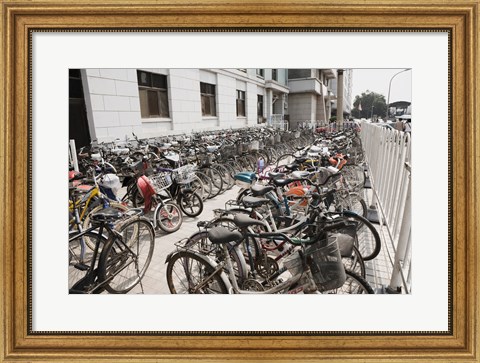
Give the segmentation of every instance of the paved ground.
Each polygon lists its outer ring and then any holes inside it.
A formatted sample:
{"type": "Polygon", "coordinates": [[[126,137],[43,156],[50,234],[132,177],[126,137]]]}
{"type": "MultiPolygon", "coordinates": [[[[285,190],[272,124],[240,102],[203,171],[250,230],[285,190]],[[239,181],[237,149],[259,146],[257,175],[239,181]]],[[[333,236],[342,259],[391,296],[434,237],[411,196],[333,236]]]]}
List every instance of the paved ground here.
{"type": "MultiPolygon", "coordinates": [[[[393,247],[388,242],[386,227],[383,227],[378,224],[374,224],[382,240],[382,246],[379,255],[373,260],[365,262],[366,266],[366,279],[376,291],[376,293],[384,293],[384,288],[389,285],[394,258],[394,254],[393,247]]],[[[363,192],[363,196],[369,207],[372,197],[372,193],[371,189],[365,189],[363,192]]]]}

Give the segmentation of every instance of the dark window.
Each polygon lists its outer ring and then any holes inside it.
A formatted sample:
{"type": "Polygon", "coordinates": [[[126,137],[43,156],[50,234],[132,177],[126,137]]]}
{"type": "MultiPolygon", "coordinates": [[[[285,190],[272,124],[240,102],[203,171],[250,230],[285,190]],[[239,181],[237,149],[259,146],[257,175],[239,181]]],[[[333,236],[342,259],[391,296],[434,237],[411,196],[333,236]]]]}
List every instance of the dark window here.
{"type": "Polygon", "coordinates": [[[216,116],[216,106],[215,85],[200,82],[200,87],[201,96],[202,112],[202,116],[216,116]]]}
{"type": "Polygon", "coordinates": [[[74,78],[81,78],[81,76],[80,69],[69,69],[69,77],[74,78]]]}
{"type": "MultiPolygon", "coordinates": [[[[310,69],[289,69],[288,72],[288,78],[291,79],[308,78],[311,76],[311,72],[310,69]]],[[[319,74],[319,78],[320,80],[320,76],[319,74]]]]}
{"type": "Polygon", "coordinates": [[[278,81],[278,70],[276,69],[272,69],[272,80],[277,81],[278,81]]]}
{"type": "Polygon", "coordinates": [[[81,78],[80,69],[69,69],[69,98],[75,98],[82,99],[84,98],[82,82],[81,78]]]}
{"type": "Polygon", "coordinates": [[[257,69],[256,72],[257,76],[262,77],[263,79],[264,75],[264,69],[257,69]]]}
{"type": "Polygon", "coordinates": [[[259,117],[263,117],[263,95],[258,95],[257,98],[257,114],[259,117]]]}
{"type": "Polygon", "coordinates": [[[169,117],[168,96],[167,76],[143,71],[137,71],[137,78],[139,87],[139,91],[141,115],[142,118],[163,117],[169,117]]]}
{"type": "Polygon", "coordinates": [[[245,116],[245,91],[237,90],[237,97],[236,104],[237,116],[245,116]]]}

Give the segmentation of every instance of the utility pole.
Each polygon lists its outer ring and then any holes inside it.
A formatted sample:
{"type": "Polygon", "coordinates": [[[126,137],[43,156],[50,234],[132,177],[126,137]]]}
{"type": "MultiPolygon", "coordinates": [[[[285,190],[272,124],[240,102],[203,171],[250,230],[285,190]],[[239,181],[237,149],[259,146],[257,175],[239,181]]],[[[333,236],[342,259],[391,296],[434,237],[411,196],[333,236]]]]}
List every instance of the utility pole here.
{"type": "Polygon", "coordinates": [[[342,69],[338,69],[337,72],[338,77],[337,80],[337,120],[336,118],[337,125],[339,129],[343,129],[343,117],[344,85],[344,75],[343,77],[344,70],[342,69]]]}
{"type": "Polygon", "coordinates": [[[411,69],[405,69],[393,75],[390,80],[389,85],[388,93],[387,104],[387,121],[389,118],[390,112],[390,106],[389,106],[391,86],[393,80],[397,75],[410,70],[411,69]]]}

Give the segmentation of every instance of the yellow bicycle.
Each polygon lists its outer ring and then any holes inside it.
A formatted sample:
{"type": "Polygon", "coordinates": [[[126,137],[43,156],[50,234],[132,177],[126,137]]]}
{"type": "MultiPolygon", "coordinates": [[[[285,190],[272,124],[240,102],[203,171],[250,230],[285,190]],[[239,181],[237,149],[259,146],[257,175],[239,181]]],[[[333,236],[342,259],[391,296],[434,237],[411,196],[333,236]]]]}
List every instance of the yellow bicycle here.
{"type": "MultiPolygon", "coordinates": [[[[129,208],[124,204],[110,200],[102,193],[97,183],[93,185],[80,184],[76,186],[76,191],[83,194],[82,198],[75,199],[75,201],[69,200],[69,230],[87,230],[91,225],[91,216],[97,212],[107,207],[113,208],[120,211],[127,211],[129,208]],[[78,214],[79,218],[76,221],[75,214],[75,209],[79,212],[78,214]]],[[[87,246],[93,250],[95,247],[95,242],[86,236],[84,239],[87,246]]]]}

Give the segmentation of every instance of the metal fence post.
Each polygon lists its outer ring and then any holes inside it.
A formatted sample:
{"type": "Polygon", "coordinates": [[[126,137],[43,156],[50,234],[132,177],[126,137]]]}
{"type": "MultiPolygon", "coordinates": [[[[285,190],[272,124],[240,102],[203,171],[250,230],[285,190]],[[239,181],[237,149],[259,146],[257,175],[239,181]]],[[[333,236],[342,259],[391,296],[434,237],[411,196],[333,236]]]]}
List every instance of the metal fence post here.
{"type": "Polygon", "coordinates": [[[409,174],[408,181],[408,186],[401,228],[395,255],[395,260],[392,274],[389,286],[386,289],[388,293],[401,293],[401,286],[406,284],[403,272],[404,263],[407,257],[407,253],[410,249],[411,237],[411,179],[409,174]]]}
{"type": "Polygon", "coordinates": [[[71,160],[74,168],[74,170],[78,172],[79,170],[77,155],[76,149],[75,140],[71,139],[69,143],[70,155],[71,160]]]}
{"type": "Polygon", "coordinates": [[[372,198],[367,216],[370,221],[381,221],[381,228],[386,228],[390,245],[395,254],[389,285],[385,289],[387,293],[410,293],[411,289],[411,182],[411,139],[408,135],[398,131],[384,129],[372,124],[362,123],[361,137],[372,187],[372,198]]]}

